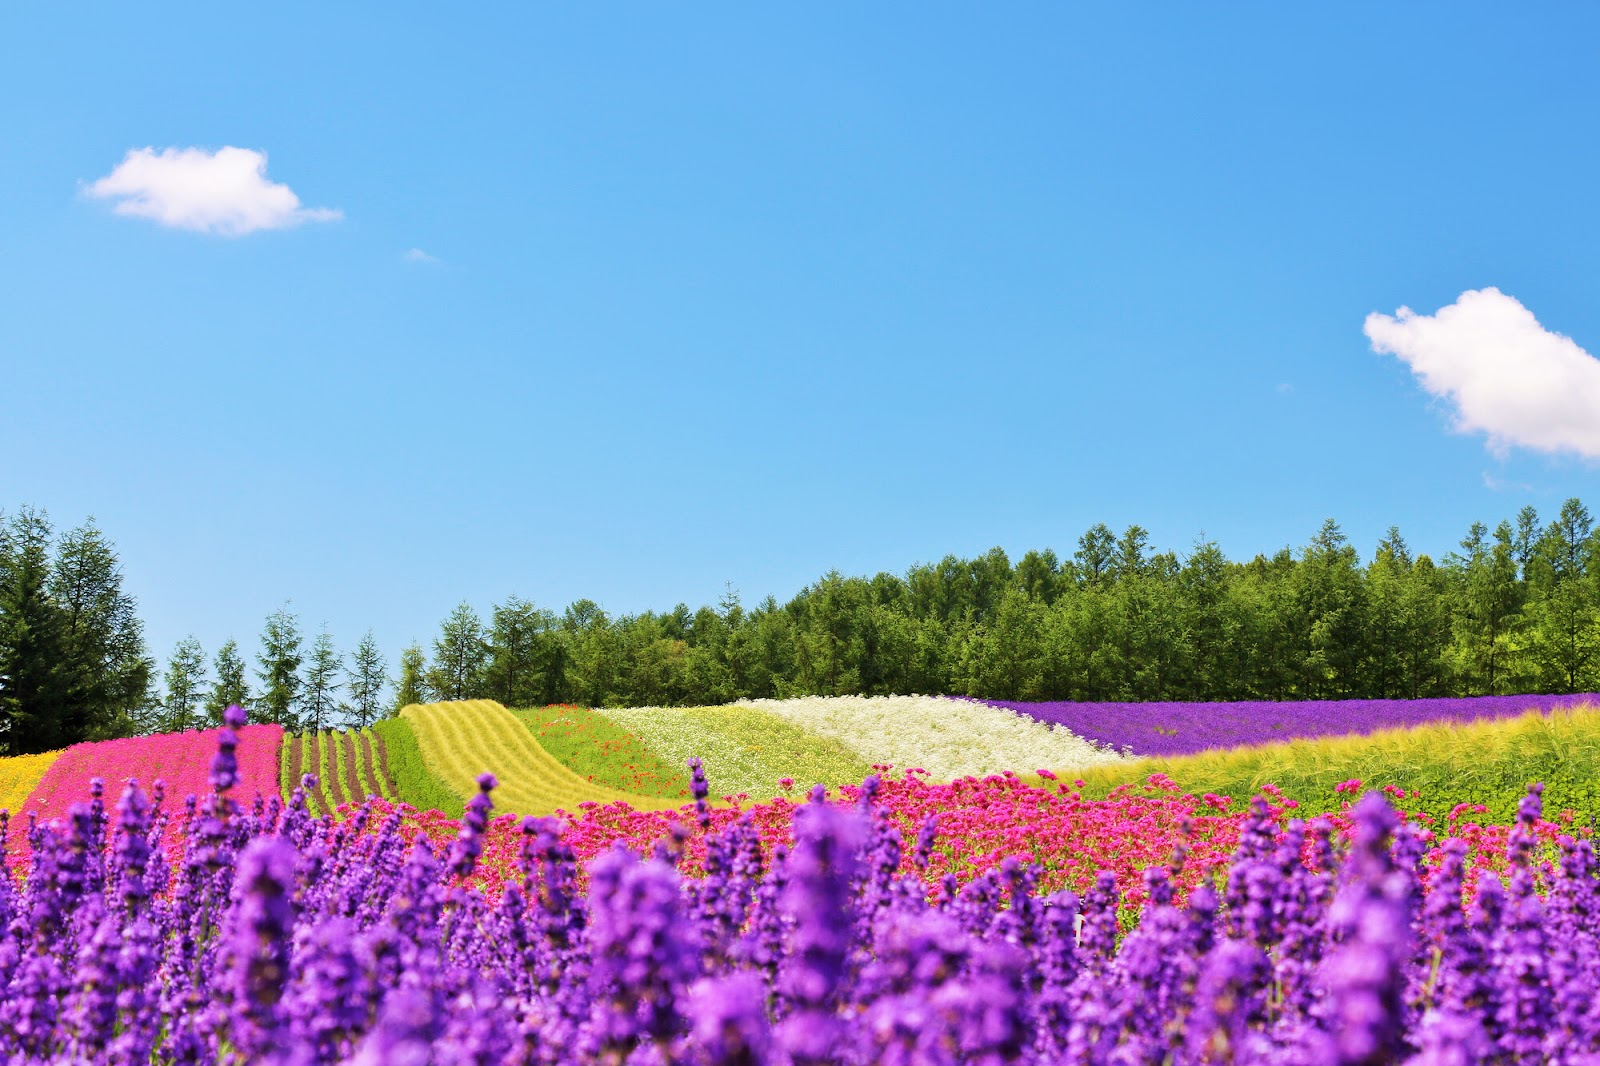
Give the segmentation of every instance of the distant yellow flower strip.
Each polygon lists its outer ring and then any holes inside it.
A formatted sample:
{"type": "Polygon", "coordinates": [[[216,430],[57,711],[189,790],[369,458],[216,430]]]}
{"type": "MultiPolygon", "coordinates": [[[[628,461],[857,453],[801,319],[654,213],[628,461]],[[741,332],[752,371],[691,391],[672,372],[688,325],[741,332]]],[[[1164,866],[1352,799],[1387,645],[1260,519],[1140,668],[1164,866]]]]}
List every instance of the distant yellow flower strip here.
{"type": "Polygon", "coordinates": [[[477,793],[476,777],[486,771],[495,774],[500,784],[493,794],[497,813],[548,815],[560,808],[575,814],[585,800],[605,804],[621,800],[642,811],[674,808],[682,802],[606,788],[577,775],[544,749],[524,724],[500,704],[486,699],[406,706],[400,716],[413,728],[426,768],[463,799],[477,793]]]}
{"type": "Polygon", "coordinates": [[[18,814],[29,796],[49,768],[57,759],[61,753],[57,751],[33,755],[0,758],[0,808],[18,814]]]}

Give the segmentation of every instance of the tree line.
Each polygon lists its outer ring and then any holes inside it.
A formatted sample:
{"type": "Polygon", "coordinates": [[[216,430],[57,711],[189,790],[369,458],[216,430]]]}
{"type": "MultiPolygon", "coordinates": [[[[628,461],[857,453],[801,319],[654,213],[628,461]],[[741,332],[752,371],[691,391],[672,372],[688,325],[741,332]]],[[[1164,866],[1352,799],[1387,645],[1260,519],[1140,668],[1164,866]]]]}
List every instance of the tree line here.
{"type": "Polygon", "coordinates": [[[1588,691],[1600,688],[1600,532],[1582,501],[1571,498],[1548,524],[1529,506],[1491,530],[1479,522],[1440,559],[1415,552],[1392,527],[1365,562],[1334,520],[1327,520],[1303,547],[1232,562],[1214,541],[1200,540],[1184,553],[1152,550],[1144,528],[1093,526],[1065,559],[1048,549],[1029,551],[1014,563],[1002,549],[860,578],[831,571],[782,604],[770,595],[748,610],[731,588],[716,605],[614,616],[587,598],[556,612],[515,596],[493,606],[486,618],[464,602],[445,619],[432,642],[403,648],[393,673],[370,633],[346,656],[325,629],[309,640],[287,604],[267,618],[250,662],[232,639],[208,658],[193,637],[180,641],[162,670],[146,653],[133,601],[122,589],[114,552],[92,522],[54,539],[42,514],[23,508],[0,531],[0,736],[10,752],[39,750],[87,738],[213,725],[230,701],[292,730],[369,723],[411,702],[490,697],[512,707],[557,703],[690,705],[808,694],[952,693],[1005,699],[1188,700],[1379,698],[1588,691]]]}

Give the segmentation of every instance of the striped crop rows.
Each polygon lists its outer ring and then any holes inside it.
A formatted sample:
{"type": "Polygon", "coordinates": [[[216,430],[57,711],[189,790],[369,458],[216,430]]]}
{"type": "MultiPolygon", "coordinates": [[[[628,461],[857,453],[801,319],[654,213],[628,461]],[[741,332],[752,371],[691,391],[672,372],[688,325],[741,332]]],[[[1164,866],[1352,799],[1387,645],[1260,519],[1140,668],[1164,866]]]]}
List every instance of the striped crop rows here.
{"type": "Polygon", "coordinates": [[[622,801],[642,810],[676,806],[676,801],[626,793],[595,784],[573,772],[549,753],[516,716],[494,701],[474,700],[437,704],[407,706],[400,715],[414,731],[427,768],[464,799],[478,792],[477,776],[488,771],[500,780],[494,797],[498,812],[545,815],[561,809],[576,813],[580,803],[591,801],[603,804],[622,801]]]}
{"type": "Polygon", "coordinates": [[[308,806],[314,814],[328,813],[347,803],[361,803],[369,794],[393,801],[403,800],[389,772],[387,754],[382,737],[372,730],[355,730],[314,732],[287,737],[281,755],[281,779],[285,795],[289,795],[307,773],[317,775],[317,786],[306,793],[308,806]]]}

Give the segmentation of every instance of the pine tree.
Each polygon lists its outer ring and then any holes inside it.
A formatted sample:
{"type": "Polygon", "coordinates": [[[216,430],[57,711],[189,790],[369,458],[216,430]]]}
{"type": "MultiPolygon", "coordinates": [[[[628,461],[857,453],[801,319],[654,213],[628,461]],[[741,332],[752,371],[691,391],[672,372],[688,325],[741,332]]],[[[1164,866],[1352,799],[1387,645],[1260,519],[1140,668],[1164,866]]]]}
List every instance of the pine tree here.
{"type": "Polygon", "coordinates": [[[303,681],[299,672],[303,661],[298,620],[286,606],[269,615],[262,634],[262,647],[258,657],[257,676],[265,687],[254,709],[253,721],[281,724],[289,732],[298,732],[301,727],[298,715],[300,709],[303,681]]]}
{"type": "Polygon", "coordinates": [[[204,722],[207,687],[207,666],[200,643],[192,635],[178,642],[168,663],[165,675],[166,692],[161,704],[161,712],[156,727],[157,732],[175,732],[201,728],[204,722]]]}
{"type": "Polygon", "coordinates": [[[59,727],[66,742],[128,735],[134,729],[133,717],[149,700],[149,690],[155,665],[145,652],[142,627],[133,598],[123,590],[120,566],[113,548],[92,520],[62,536],[58,546],[49,589],[61,618],[68,688],[67,705],[59,727]]]}
{"type": "Polygon", "coordinates": [[[429,694],[426,679],[428,672],[425,654],[420,645],[413,643],[402,651],[399,663],[400,673],[396,683],[396,694],[392,713],[397,714],[407,706],[429,702],[429,694]]]}
{"type": "Polygon", "coordinates": [[[314,641],[305,673],[301,704],[303,709],[301,720],[302,728],[319,731],[332,725],[337,705],[334,694],[343,686],[337,681],[341,663],[328,630],[324,627],[314,641]]]}
{"type": "Polygon", "coordinates": [[[437,700],[468,700],[482,697],[489,650],[483,626],[477,614],[466,602],[457,606],[441,627],[441,633],[434,643],[434,665],[427,673],[427,685],[437,700]]]}
{"type": "Polygon", "coordinates": [[[207,725],[218,726],[222,724],[224,711],[231,704],[246,708],[253,702],[248,684],[246,663],[239,652],[237,642],[230,638],[219,649],[214,660],[215,682],[212,686],[205,707],[207,725]]]}
{"type": "Polygon", "coordinates": [[[553,619],[529,602],[514,596],[494,608],[489,639],[489,655],[484,682],[487,695],[508,707],[528,707],[538,703],[544,684],[541,667],[541,636],[553,625],[553,619]]]}
{"type": "Polygon", "coordinates": [[[382,692],[387,683],[386,664],[370,629],[353,652],[346,674],[348,681],[346,688],[351,697],[346,710],[360,728],[365,728],[382,716],[382,692]]]}
{"type": "Polygon", "coordinates": [[[57,607],[49,597],[51,529],[46,514],[24,507],[0,531],[0,753],[11,755],[42,752],[65,746],[66,740],[62,731],[70,680],[67,675],[64,630],[57,607]]]}
{"type": "Polygon", "coordinates": [[[1531,651],[1542,691],[1585,692],[1600,678],[1600,596],[1591,562],[1600,552],[1600,533],[1596,532],[1590,511],[1575,497],[1566,501],[1556,519],[1542,533],[1531,565],[1532,577],[1530,583],[1531,651]]]}

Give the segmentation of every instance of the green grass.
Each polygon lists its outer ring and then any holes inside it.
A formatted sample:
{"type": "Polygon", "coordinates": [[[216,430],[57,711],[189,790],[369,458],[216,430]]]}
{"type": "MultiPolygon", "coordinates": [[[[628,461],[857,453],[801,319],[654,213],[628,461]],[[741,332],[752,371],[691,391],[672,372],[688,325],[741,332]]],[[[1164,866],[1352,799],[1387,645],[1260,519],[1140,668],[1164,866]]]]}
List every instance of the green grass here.
{"type": "Polygon", "coordinates": [[[460,818],[464,812],[464,799],[430,771],[425,763],[412,726],[403,718],[396,717],[379,721],[372,726],[375,737],[381,741],[398,800],[422,810],[435,809],[453,818],[460,818]]]}
{"type": "Polygon", "coordinates": [[[623,791],[669,799],[690,799],[690,778],[686,766],[673,766],[656,755],[639,736],[613,721],[601,711],[563,705],[511,711],[537,739],[540,745],[573,773],[595,783],[623,791]]]}
{"type": "Polygon", "coordinates": [[[871,765],[834,740],[802,728],[772,713],[747,706],[711,706],[682,708],[606,708],[604,715],[635,734],[665,763],[681,767],[691,755],[702,758],[713,798],[742,792],[760,801],[778,795],[780,778],[792,778],[799,792],[818,782],[830,787],[857,783],[872,772],[871,765]]]}
{"type": "Polygon", "coordinates": [[[1514,718],[1457,724],[1438,723],[1359,736],[1326,737],[1144,760],[1062,774],[1065,779],[1083,779],[1085,798],[1101,798],[1117,785],[1143,781],[1149,774],[1165,773],[1187,792],[1198,794],[1209,792],[1245,800],[1265,784],[1276,785],[1308,815],[1340,810],[1343,803],[1356,797],[1334,792],[1336,784],[1358,778],[1369,789],[1392,784],[1408,791],[1400,806],[1409,811],[1424,811],[1442,822],[1457,803],[1483,804],[1489,809],[1472,820],[1502,824],[1513,822],[1517,805],[1531,781],[1543,781],[1546,817],[1572,809],[1586,825],[1600,810],[1600,709],[1586,706],[1544,714],[1536,711],[1514,718]]]}

